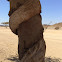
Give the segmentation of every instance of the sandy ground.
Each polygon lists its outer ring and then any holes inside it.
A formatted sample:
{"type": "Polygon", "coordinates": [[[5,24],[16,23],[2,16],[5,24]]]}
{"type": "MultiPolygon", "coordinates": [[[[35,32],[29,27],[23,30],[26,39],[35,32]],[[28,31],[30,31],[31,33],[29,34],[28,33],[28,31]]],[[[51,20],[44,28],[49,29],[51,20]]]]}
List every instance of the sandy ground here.
{"type": "MultiPolygon", "coordinates": [[[[0,27],[0,62],[18,62],[18,57],[17,56],[18,54],[17,54],[17,48],[18,48],[18,37],[14,34],[11,31],[9,28],[6,29],[5,27],[0,27]]],[[[51,59],[52,58],[62,59],[62,30],[49,30],[49,29],[45,30],[45,32],[44,32],[44,38],[46,42],[47,48],[46,48],[46,57],[52,57],[47,59],[51,59]]],[[[51,62],[51,61],[46,61],[46,62],[51,62]]],[[[54,61],[54,62],[57,62],[57,61],[54,61]]],[[[53,62],[53,61],[52,62],[53,62]]],[[[62,61],[61,62],[62,62],[62,61]]]]}
{"type": "Polygon", "coordinates": [[[44,34],[44,38],[46,42],[47,49],[46,50],[46,56],[49,56],[62,59],[62,30],[52,30],[46,29],[48,30],[45,30],[44,34]]]}

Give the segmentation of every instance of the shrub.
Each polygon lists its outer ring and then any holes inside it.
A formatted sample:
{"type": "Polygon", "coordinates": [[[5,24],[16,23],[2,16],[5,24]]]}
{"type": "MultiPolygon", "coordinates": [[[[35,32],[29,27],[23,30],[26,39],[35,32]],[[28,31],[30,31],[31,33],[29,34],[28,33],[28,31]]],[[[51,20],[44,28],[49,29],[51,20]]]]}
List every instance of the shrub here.
{"type": "Polygon", "coordinates": [[[55,27],[56,30],[60,29],[58,28],[60,27],[55,27]]]}

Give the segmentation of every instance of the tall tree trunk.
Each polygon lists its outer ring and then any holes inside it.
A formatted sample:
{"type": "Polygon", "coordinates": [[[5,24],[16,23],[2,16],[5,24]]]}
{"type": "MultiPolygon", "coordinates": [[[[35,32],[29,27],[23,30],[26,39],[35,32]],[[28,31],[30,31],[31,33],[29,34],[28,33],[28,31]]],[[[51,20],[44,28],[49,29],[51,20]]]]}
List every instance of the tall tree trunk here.
{"type": "Polygon", "coordinates": [[[12,32],[18,35],[18,40],[19,38],[18,43],[18,51],[20,62],[45,62],[44,59],[45,59],[45,55],[46,47],[45,42],[43,38],[43,32],[42,19],[40,13],[41,7],[40,9],[40,4],[39,0],[20,0],[14,1],[16,0],[10,0],[10,10],[9,14],[10,18],[10,23],[9,21],[10,25],[9,24],[11,31],[12,29],[12,32]]]}
{"type": "MultiPolygon", "coordinates": [[[[27,53],[29,49],[33,47],[33,46],[37,44],[39,46],[41,44],[39,44],[41,40],[42,42],[41,46],[43,43],[43,46],[42,47],[38,47],[38,49],[42,49],[41,53],[43,54],[41,55],[40,56],[42,57],[40,57],[42,60],[44,62],[45,52],[45,41],[43,39],[43,27],[41,21],[42,19],[39,13],[38,15],[37,15],[33,17],[27,21],[22,23],[22,24],[19,25],[18,31],[19,45],[19,49],[18,47],[19,51],[18,49],[19,55],[19,59],[21,60],[26,53],[27,53]],[[43,56],[43,60],[42,58],[43,56]],[[39,43],[38,44],[38,42],[39,42],[39,43]]],[[[32,60],[30,58],[30,61],[29,62],[32,60]]],[[[34,51],[31,53],[32,54],[34,51]]],[[[39,55],[38,57],[39,59],[39,55]]],[[[35,60],[34,62],[36,62],[35,60]]],[[[36,49],[35,48],[35,50],[36,50],[36,49]]],[[[37,53],[36,52],[36,54],[37,54],[37,53]]],[[[38,54],[39,54],[39,53],[38,52],[38,54]]],[[[28,59],[28,56],[27,57],[28,59]]]]}

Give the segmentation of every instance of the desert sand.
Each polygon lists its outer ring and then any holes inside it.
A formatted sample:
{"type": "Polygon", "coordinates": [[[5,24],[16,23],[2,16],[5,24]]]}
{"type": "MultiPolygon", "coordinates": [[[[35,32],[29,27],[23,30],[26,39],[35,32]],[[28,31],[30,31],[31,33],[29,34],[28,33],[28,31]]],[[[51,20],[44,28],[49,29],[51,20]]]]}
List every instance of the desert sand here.
{"type": "MultiPolygon", "coordinates": [[[[0,27],[0,62],[18,62],[18,53],[17,53],[18,51],[17,51],[17,48],[18,48],[18,36],[12,33],[11,30],[9,28],[5,28],[5,27],[0,27]]],[[[44,31],[44,39],[45,39],[46,45],[48,47],[46,48],[46,57],[47,57],[47,61],[46,62],[49,62],[48,59],[51,60],[51,58],[56,58],[58,60],[58,59],[62,59],[62,30],[47,29],[44,31]],[[49,56],[50,58],[48,58],[49,56]]],[[[58,62],[58,61],[54,61],[54,62],[58,62]]],[[[61,60],[60,62],[62,62],[61,60]]],[[[51,62],[51,61],[50,61],[51,62]]],[[[52,62],[53,62],[53,61],[52,62]]]]}

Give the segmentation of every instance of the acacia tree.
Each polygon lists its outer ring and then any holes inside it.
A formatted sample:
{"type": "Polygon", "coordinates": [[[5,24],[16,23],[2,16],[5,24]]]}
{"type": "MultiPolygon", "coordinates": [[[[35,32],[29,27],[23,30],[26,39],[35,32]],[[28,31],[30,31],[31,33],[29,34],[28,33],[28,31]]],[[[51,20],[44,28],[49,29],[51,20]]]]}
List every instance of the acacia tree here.
{"type": "Polygon", "coordinates": [[[0,24],[2,24],[7,28],[9,24],[9,22],[3,22],[0,24]]]}

